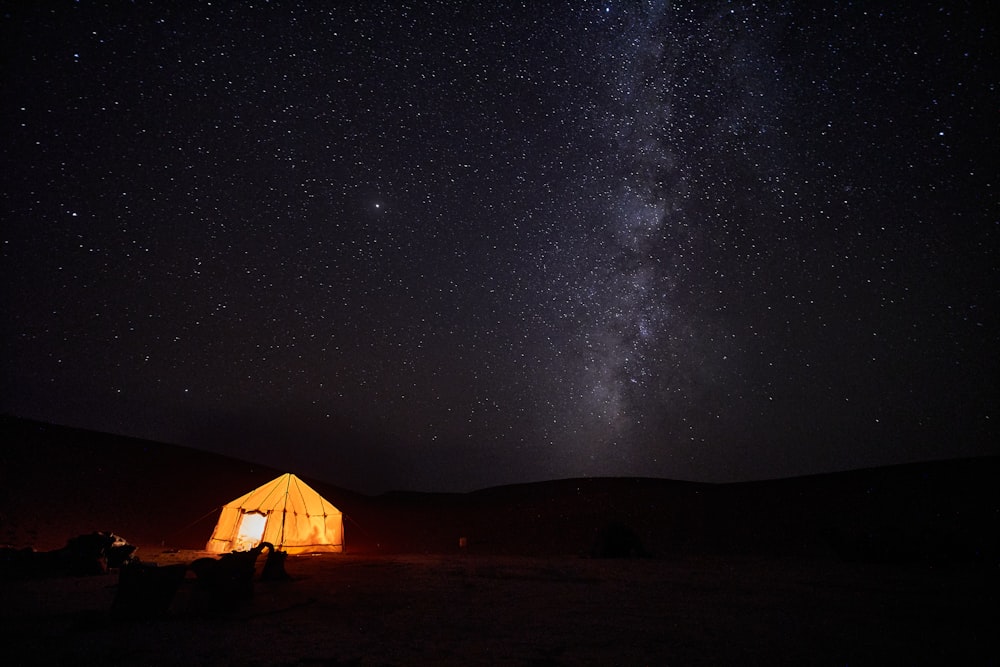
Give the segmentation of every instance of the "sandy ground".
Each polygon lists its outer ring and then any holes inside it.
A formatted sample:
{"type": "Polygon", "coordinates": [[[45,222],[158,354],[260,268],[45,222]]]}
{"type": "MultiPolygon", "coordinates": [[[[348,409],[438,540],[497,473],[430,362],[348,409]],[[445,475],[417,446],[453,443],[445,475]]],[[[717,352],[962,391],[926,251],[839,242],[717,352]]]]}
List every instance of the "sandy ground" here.
{"type": "MultiPolygon", "coordinates": [[[[996,572],[924,565],[901,568],[882,565],[733,558],[599,560],[570,557],[543,558],[460,555],[371,556],[351,554],[289,557],[286,568],[293,581],[257,583],[252,601],[228,613],[205,613],[192,607],[193,583],[185,582],[164,619],[137,621],[116,620],[108,613],[116,592],[117,575],[0,583],[6,664],[203,665],[776,665],[998,664],[998,644],[985,612],[996,607],[996,572]]],[[[139,555],[162,565],[193,560],[199,552],[163,554],[142,550],[139,555]]]]}

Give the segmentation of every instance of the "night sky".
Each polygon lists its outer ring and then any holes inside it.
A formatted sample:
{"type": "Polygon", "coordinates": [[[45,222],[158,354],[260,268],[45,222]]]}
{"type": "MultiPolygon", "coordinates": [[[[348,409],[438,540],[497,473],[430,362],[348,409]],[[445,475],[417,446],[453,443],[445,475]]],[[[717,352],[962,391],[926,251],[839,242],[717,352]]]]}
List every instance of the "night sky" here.
{"type": "Polygon", "coordinates": [[[400,489],[464,491],[499,484],[579,476],[632,475],[715,482],[779,477],[996,452],[1000,262],[998,36],[983,3],[519,2],[79,2],[2,3],[0,126],[2,250],[2,413],[218,451],[366,492],[400,489]]]}

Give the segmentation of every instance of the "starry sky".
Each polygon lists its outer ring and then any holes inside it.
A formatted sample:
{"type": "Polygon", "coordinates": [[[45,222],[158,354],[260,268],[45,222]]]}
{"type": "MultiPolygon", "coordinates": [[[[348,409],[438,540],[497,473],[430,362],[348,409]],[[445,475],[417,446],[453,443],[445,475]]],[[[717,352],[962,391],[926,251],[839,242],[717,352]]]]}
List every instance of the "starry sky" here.
{"type": "Polygon", "coordinates": [[[772,478],[923,460],[997,453],[998,301],[998,45],[983,3],[577,2],[78,2],[0,4],[2,285],[2,413],[209,449],[370,493],[393,489],[461,491],[501,484],[580,476],[632,475],[715,482],[772,478]]]}

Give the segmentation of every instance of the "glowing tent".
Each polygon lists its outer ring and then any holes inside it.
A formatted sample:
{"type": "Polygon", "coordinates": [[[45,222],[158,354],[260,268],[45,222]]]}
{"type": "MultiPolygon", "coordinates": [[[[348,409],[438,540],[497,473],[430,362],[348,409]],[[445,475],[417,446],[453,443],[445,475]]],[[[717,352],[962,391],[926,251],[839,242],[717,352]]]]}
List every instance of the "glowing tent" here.
{"type": "Polygon", "coordinates": [[[218,553],[249,550],[263,541],[289,553],[339,552],[343,550],[343,531],[342,512],[293,474],[287,473],[223,506],[218,522],[206,548],[209,552],[218,553]]]}

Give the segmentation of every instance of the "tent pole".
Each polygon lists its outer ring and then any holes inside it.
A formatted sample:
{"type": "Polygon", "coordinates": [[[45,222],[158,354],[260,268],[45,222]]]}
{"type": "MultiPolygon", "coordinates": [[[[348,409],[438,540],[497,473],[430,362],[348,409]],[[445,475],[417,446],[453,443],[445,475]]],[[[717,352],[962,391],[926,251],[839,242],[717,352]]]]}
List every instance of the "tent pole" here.
{"type": "Polygon", "coordinates": [[[288,498],[289,493],[288,491],[291,480],[291,476],[290,474],[286,480],[285,498],[282,507],[280,542],[277,548],[283,548],[284,544],[285,522],[286,522],[288,498]]]}

